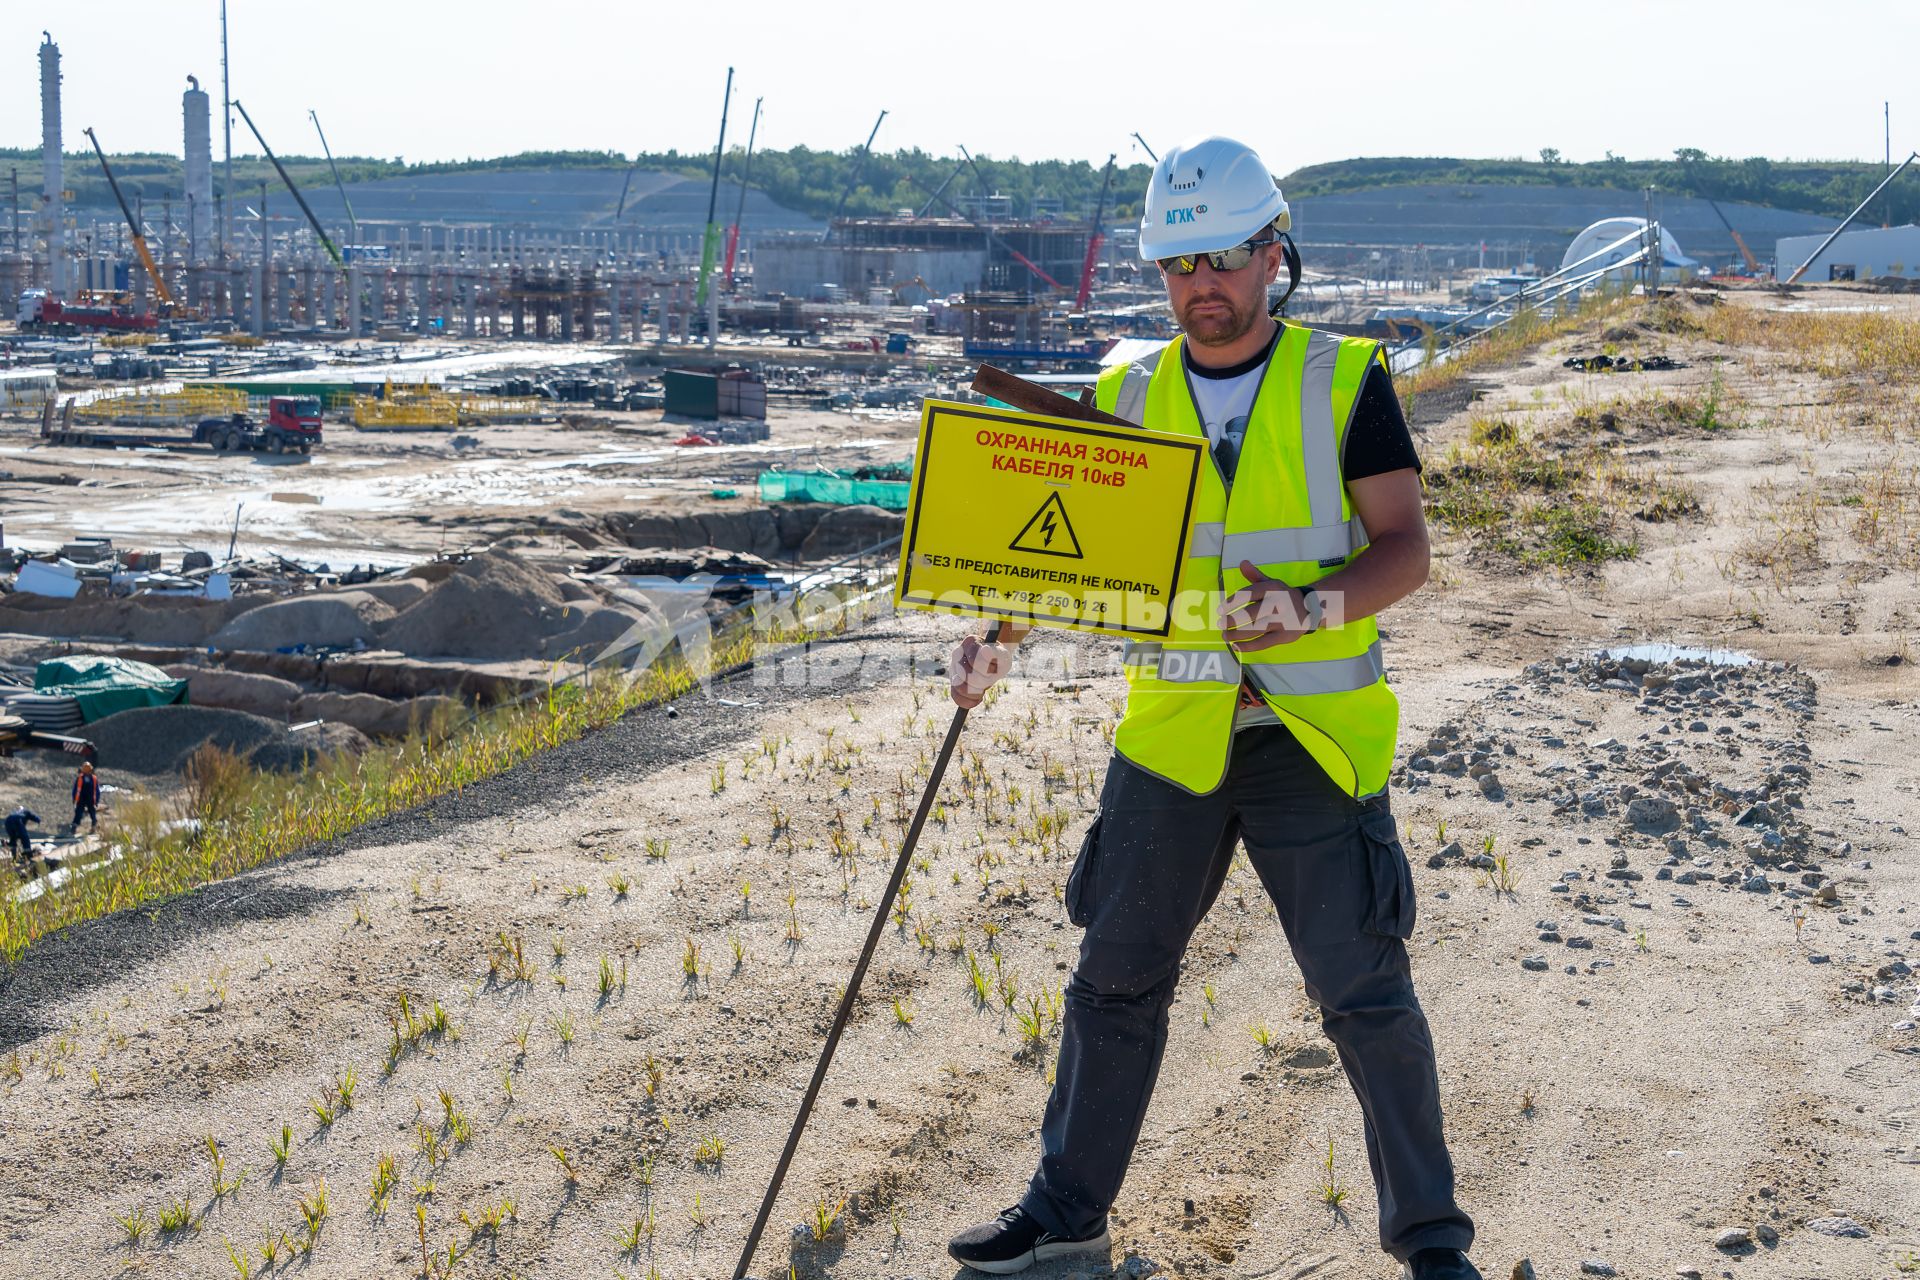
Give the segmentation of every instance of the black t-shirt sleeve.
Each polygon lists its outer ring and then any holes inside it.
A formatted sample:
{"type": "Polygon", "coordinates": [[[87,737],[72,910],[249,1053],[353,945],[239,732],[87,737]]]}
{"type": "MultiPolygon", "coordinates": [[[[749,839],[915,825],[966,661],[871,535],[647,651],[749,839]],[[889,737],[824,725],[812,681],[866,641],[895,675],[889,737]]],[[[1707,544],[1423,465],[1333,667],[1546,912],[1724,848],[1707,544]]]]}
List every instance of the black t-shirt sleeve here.
{"type": "Polygon", "coordinates": [[[1388,370],[1376,363],[1369,368],[1346,436],[1343,455],[1343,478],[1348,481],[1408,468],[1420,470],[1420,463],[1388,370]]]}

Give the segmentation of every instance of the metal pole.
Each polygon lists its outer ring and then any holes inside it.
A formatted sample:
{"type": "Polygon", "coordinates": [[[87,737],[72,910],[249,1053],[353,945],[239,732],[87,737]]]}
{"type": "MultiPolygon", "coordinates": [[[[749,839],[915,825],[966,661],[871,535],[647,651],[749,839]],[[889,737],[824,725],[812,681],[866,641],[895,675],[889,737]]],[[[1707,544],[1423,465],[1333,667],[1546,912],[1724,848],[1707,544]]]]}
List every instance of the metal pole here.
{"type": "MultiPolygon", "coordinates": [[[[718,188],[734,68],[728,68],[719,137],[716,147],[709,203],[703,240],[702,257],[694,304],[698,306],[705,304],[709,287],[709,277],[715,263],[718,245],[718,229],[716,221],[718,188]]],[[[710,331],[708,335],[709,345],[713,345],[718,336],[710,331]]]]}
{"type": "Polygon", "coordinates": [[[1912,152],[1902,164],[1887,175],[1882,181],[1819,246],[1810,257],[1797,268],[1784,283],[1790,285],[1797,283],[1801,277],[1830,245],[1891,182],[1920,156],[1920,152],[1912,152]]]}
{"type": "MultiPolygon", "coordinates": [[[[944,775],[969,713],[964,707],[956,709],[909,827],[886,889],[876,906],[867,938],[838,1007],[821,1054],[733,1274],[735,1280],[743,1280],[762,1235],[850,1014],[910,862],[916,844],[935,800],[944,775]]],[[[994,621],[988,633],[988,643],[997,642],[1004,624],[994,621]]]]}
{"type": "Polygon", "coordinates": [[[1135,131],[1132,136],[1147,153],[1152,161],[1157,164],[1158,157],[1144,139],[1139,132],[1135,131]]]}
{"type": "Polygon", "coordinates": [[[220,210],[220,252],[223,259],[227,256],[229,240],[228,212],[233,190],[233,180],[231,134],[232,98],[230,90],[226,0],[221,0],[220,15],[222,60],[224,166],[224,179],[220,210]]]}

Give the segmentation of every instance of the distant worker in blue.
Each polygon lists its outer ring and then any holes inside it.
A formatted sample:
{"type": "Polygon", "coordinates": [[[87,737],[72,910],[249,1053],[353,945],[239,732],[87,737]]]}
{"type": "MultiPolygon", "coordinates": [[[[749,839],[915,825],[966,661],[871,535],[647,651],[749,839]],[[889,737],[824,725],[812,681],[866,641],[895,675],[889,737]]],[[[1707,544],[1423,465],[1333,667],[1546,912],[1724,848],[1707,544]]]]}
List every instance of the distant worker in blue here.
{"type": "Polygon", "coordinates": [[[23,873],[31,874],[32,869],[32,846],[28,826],[41,824],[41,817],[22,804],[6,816],[4,823],[9,853],[23,873]]]}
{"type": "MultiPolygon", "coordinates": [[[[1241,843],[1274,904],[1305,986],[1360,1103],[1383,1248],[1402,1264],[1405,1280],[1482,1280],[1467,1256],[1475,1226],[1456,1201],[1432,1037],[1414,991],[1406,942],[1414,927],[1414,884],[1386,794],[1400,723],[1396,696],[1387,684],[1376,614],[1424,585],[1431,565],[1417,459],[1380,343],[1299,326],[1270,313],[1268,291],[1284,268],[1295,285],[1301,269],[1286,202],[1272,173],[1249,146],[1211,136],[1177,145],[1155,163],[1140,229],[1140,257],[1159,266],[1182,335],[1147,357],[1114,365],[1097,381],[1096,407],[1135,425],[1208,442],[1168,635],[1126,647],[1128,696],[1096,816],[1063,891],[1067,914],[1086,931],[1067,987],[1056,1081],[1041,1124],[1039,1165],[1019,1203],[951,1240],[950,1255],[976,1271],[1010,1275],[1043,1260],[1109,1252],[1108,1220],[1138,1141],[1169,1037],[1169,1010],[1189,940],[1220,891],[1241,843]]],[[[995,645],[971,635],[955,649],[950,668],[955,703],[972,708],[1009,668],[1024,628],[1009,626],[995,645]]]]}

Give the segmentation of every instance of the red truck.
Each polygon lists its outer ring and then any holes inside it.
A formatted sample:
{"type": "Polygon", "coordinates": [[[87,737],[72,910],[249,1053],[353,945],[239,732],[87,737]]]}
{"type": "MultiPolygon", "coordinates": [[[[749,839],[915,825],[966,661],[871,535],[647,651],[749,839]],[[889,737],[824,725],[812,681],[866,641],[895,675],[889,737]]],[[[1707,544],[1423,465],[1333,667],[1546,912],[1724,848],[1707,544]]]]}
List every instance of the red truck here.
{"type": "Polygon", "coordinates": [[[312,396],[271,396],[265,421],[243,414],[203,419],[189,428],[75,424],[70,401],[59,421],[53,421],[50,406],[41,433],[48,442],[57,445],[124,447],[168,447],[191,444],[207,445],[219,451],[309,454],[322,440],[322,414],[320,400],[312,396]]]}
{"type": "Polygon", "coordinates": [[[22,328],[66,331],[84,329],[137,332],[155,330],[159,323],[155,314],[140,314],[128,306],[110,302],[64,303],[44,290],[31,289],[22,292],[18,299],[16,320],[22,328]]]}

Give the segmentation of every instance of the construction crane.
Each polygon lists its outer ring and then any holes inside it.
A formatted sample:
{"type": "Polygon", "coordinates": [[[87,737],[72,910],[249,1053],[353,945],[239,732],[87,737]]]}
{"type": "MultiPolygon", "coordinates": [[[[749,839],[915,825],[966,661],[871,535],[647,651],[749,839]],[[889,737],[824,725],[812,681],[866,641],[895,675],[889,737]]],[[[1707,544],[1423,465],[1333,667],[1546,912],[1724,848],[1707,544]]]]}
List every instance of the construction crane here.
{"type": "Polygon", "coordinates": [[[173,296],[148,247],[143,230],[119,187],[93,129],[89,127],[83,131],[92,144],[104,173],[127,222],[134,246],[164,308],[171,309],[174,302],[173,296]]]}
{"type": "Polygon", "coordinates": [[[310,114],[323,148],[336,189],[342,200],[349,223],[350,245],[359,243],[357,220],[350,201],[345,190],[317,115],[317,111],[310,109],[310,114]]]}
{"type": "Polygon", "coordinates": [[[269,146],[239,100],[235,99],[231,104],[239,112],[298,205],[322,246],[336,266],[344,270],[346,264],[337,246],[324,230],[296,185],[269,146]]]}
{"type": "Polygon", "coordinates": [[[1087,252],[1077,292],[1075,309],[1084,313],[1089,303],[1092,284],[1103,239],[1102,223],[1106,202],[1110,189],[1116,155],[1111,153],[1105,167],[1102,187],[1089,233],[1087,252]]]}
{"type": "Polygon", "coordinates": [[[867,140],[860,149],[850,176],[832,215],[828,221],[827,238],[831,237],[834,222],[838,220],[862,175],[875,138],[888,112],[883,109],[877,118],[867,140]]]}
{"type": "Polygon", "coordinates": [[[1689,183],[1706,203],[1722,223],[1739,252],[1749,273],[1755,276],[1761,275],[1760,267],[1754,255],[1715,201],[1705,191],[1689,162],[1685,167],[1689,183]]]}
{"type": "Polygon", "coordinates": [[[739,180],[739,197],[735,216],[726,241],[724,274],[728,291],[734,291],[734,267],[747,195],[757,129],[763,98],[756,98],[754,111],[742,174],[739,180]]]}

